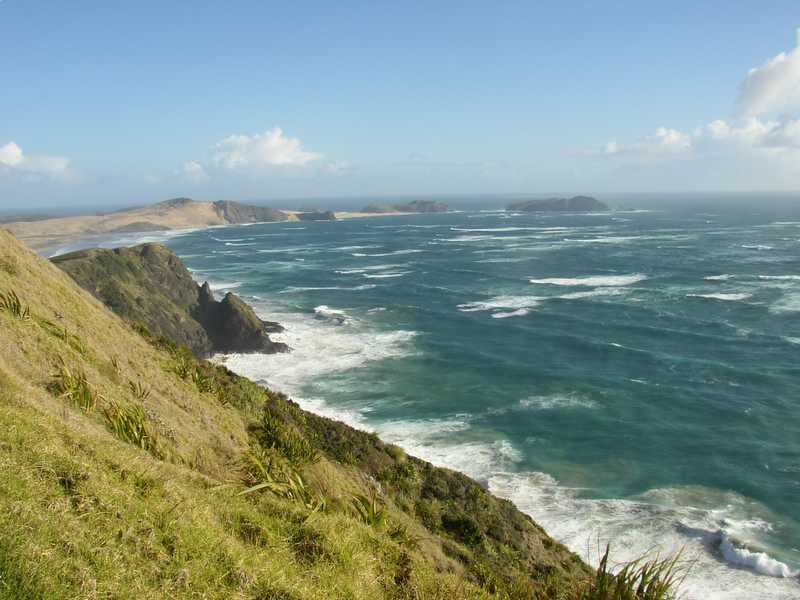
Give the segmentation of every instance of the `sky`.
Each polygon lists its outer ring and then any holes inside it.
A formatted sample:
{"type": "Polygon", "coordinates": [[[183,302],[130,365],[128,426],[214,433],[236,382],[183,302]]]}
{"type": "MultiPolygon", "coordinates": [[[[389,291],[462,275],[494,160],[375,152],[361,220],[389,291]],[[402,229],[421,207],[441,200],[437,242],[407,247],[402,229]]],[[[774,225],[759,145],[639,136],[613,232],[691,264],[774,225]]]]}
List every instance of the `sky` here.
{"type": "Polygon", "coordinates": [[[274,201],[310,198],[333,204],[345,197],[457,194],[538,194],[800,190],[800,5],[796,1],[612,2],[387,2],[115,1],[0,0],[0,210],[21,212],[54,207],[120,206],[178,197],[274,201]]]}

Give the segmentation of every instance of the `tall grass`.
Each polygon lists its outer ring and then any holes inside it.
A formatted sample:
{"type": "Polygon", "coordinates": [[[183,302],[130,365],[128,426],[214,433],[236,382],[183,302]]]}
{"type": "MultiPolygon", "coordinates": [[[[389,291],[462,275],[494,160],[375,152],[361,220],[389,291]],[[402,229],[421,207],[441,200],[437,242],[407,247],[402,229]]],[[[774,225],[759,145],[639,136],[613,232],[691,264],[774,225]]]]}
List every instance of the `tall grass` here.
{"type": "Polygon", "coordinates": [[[278,417],[272,414],[269,409],[264,409],[260,426],[257,435],[258,441],[263,447],[277,450],[282,455],[291,463],[297,466],[317,461],[319,457],[319,453],[309,441],[292,427],[284,422],[278,417]]]}
{"type": "Polygon", "coordinates": [[[148,422],[143,408],[139,405],[124,406],[112,401],[102,411],[109,428],[118,438],[134,445],[148,452],[158,458],[162,458],[157,432],[148,422]]]}
{"type": "Polygon", "coordinates": [[[385,507],[380,504],[377,497],[377,493],[373,490],[369,496],[359,495],[353,497],[352,504],[357,516],[367,525],[378,528],[384,525],[386,521],[386,512],[385,507]]]}
{"type": "Polygon", "coordinates": [[[7,312],[16,317],[23,320],[30,320],[30,309],[28,305],[24,305],[14,290],[11,290],[5,293],[0,292],[0,310],[7,312]]]}
{"type": "Polygon", "coordinates": [[[99,395],[91,386],[84,371],[71,369],[61,361],[57,371],[52,375],[55,380],[54,386],[60,397],[66,399],[86,412],[92,411],[96,407],[99,395]]]}
{"type": "Polygon", "coordinates": [[[579,597],[580,600],[673,600],[676,596],[678,587],[685,576],[685,569],[679,564],[680,554],[668,559],[653,558],[649,560],[642,558],[626,564],[616,575],[609,570],[609,546],[607,546],[598,568],[588,586],[579,597]]]}
{"type": "Polygon", "coordinates": [[[129,386],[134,397],[139,400],[146,400],[150,395],[150,390],[144,387],[141,382],[135,382],[131,380],[129,382],[129,386]]]}
{"type": "Polygon", "coordinates": [[[308,519],[317,512],[324,511],[327,505],[325,497],[319,494],[309,485],[305,481],[298,471],[281,463],[273,458],[261,448],[256,447],[245,453],[243,461],[247,479],[252,485],[238,495],[244,495],[264,490],[299,504],[309,512],[308,519]]]}

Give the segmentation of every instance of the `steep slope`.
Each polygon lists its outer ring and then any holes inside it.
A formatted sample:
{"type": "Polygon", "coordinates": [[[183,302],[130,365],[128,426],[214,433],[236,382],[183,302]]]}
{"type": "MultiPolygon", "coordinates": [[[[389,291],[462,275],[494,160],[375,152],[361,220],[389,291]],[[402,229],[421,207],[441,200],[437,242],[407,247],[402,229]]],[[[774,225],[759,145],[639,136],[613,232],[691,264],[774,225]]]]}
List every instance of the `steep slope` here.
{"type": "Polygon", "coordinates": [[[276,598],[292,600],[411,598],[578,598],[590,572],[580,561],[506,501],[496,499],[469,478],[410,457],[374,436],[303,411],[284,396],[263,389],[219,366],[198,360],[175,344],[121,320],[54,265],[32,253],[7,232],[0,230],[0,553],[0,598],[276,598]]]}
{"type": "Polygon", "coordinates": [[[124,319],[144,324],[152,333],[165,336],[179,344],[189,347],[197,356],[207,356],[217,352],[277,352],[289,350],[284,344],[271,342],[267,333],[281,330],[279,324],[261,321],[251,308],[232,294],[228,294],[220,303],[216,301],[209,286],[198,286],[180,259],[170,249],[158,244],[145,244],[128,248],[83,250],[52,258],[53,262],[82,286],[124,319]]]}

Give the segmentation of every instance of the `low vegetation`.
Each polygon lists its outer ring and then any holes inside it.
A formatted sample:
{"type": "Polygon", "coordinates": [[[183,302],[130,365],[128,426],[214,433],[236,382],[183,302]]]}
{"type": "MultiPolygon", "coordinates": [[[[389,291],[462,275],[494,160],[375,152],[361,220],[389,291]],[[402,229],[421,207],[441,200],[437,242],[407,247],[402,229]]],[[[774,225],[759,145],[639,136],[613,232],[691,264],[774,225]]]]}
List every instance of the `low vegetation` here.
{"type": "Polygon", "coordinates": [[[137,325],[123,322],[52,266],[0,230],[0,262],[15,259],[16,274],[0,269],[0,289],[13,289],[29,303],[26,321],[7,309],[0,310],[0,599],[79,598],[214,598],[304,600],[515,600],[657,600],[668,598],[677,580],[677,562],[638,562],[611,575],[606,558],[598,572],[589,568],[507,501],[496,498],[467,476],[422,462],[369,433],[305,412],[284,395],[261,387],[219,365],[195,358],[188,350],[137,325]]]}

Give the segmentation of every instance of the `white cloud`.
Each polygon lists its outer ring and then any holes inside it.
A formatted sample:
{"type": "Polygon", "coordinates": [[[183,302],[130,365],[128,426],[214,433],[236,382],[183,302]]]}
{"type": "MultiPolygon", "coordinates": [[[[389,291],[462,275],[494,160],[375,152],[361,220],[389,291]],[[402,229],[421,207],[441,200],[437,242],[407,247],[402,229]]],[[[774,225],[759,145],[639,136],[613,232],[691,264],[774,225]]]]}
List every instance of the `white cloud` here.
{"type": "Polygon", "coordinates": [[[260,168],[274,166],[300,166],[319,158],[319,154],[304,150],[299,139],[287,137],[278,126],[263,133],[250,136],[246,135],[232,135],[218,142],[215,147],[214,163],[227,169],[260,168]]]}
{"type": "Polygon", "coordinates": [[[189,180],[194,183],[203,183],[208,181],[209,177],[204,168],[198,161],[188,161],[183,164],[181,173],[189,180]]]}
{"type": "Polygon", "coordinates": [[[0,147],[0,166],[4,167],[6,171],[21,173],[28,175],[39,175],[57,177],[66,177],[70,175],[69,168],[69,161],[66,157],[52,156],[27,156],[15,142],[11,141],[0,147]]]}
{"type": "Polygon", "coordinates": [[[777,164],[787,164],[800,158],[800,119],[787,114],[777,119],[767,116],[778,110],[800,109],[800,30],[798,30],[798,46],[787,53],[781,53],[749,72],[741,85],[738,100],[739,111],[732,120],[717,119],[690,132],[666,127],[659,127],[654,134],[629,143],[623,143],[613,140],[589,154],[635,159],[710,158],[717,160],[723,158],[731,163],[742,164],[742,160],[777,160],[777,164]]]}
{"type": "Polygon", "coordinates": [[[741,84],[738,103],[741,114],[748,116],[755,116],[778,111],[795,109],[800,107],[800,30],[797,31],[798,45],[789,52],[782,52],[758,67],[751,69],[741,84]]]}
{"type": "Polygon", "coordinates": [[[16,143],[12,141],[3,146],[0,146],[0,163],[10,167],[18,166],[23,160],[23,153],[20,147],[16,143]]]}
{"type": "MultiPolygon", "coordinates": [[[[615,140],[607,142],[599,153],[608,156],[634,155],[644,157],[680,156],[692,152],[692,136],[687,133],[674,129],[659,126],[654,133],[629,144],[624,144],[615,140]]],[[[598,154],[596,152],[590,152],[590,154],[598,154]]]]}
{"type": "Polygon", "coordinates": [[[325,166],[325,170],[329,173],[338,176],[342,176],[352,174],[354,167],[350,161],[342,160],[340,161],[334,161],[329,163],[325,166]]]}

